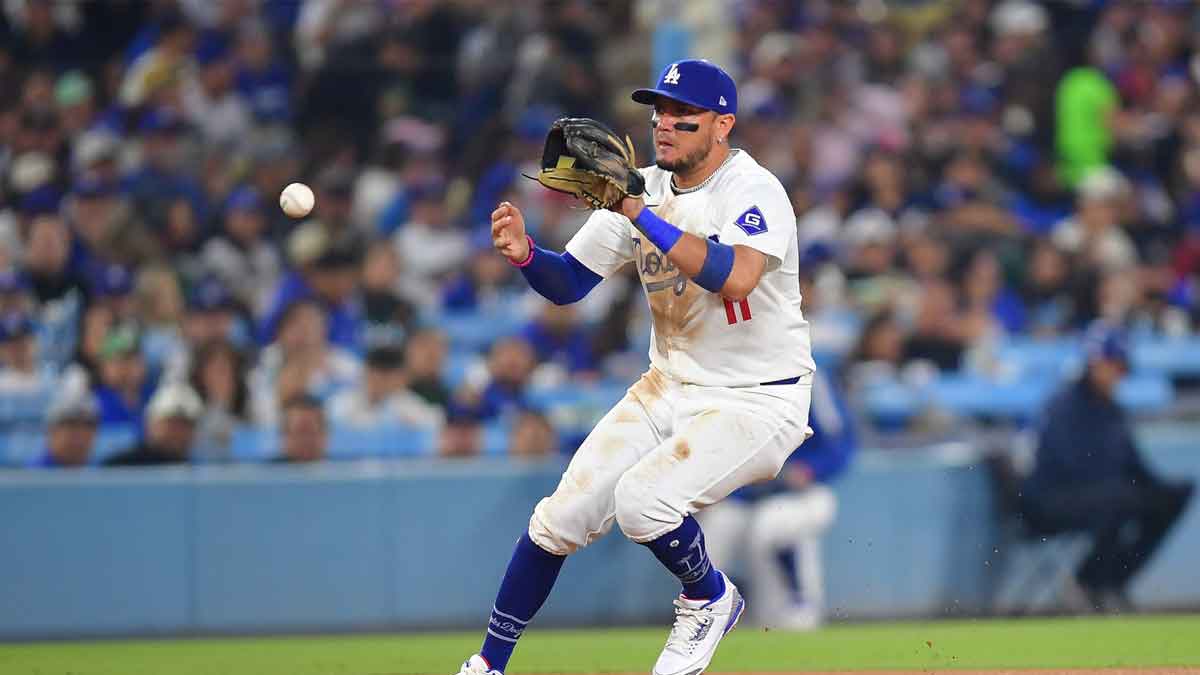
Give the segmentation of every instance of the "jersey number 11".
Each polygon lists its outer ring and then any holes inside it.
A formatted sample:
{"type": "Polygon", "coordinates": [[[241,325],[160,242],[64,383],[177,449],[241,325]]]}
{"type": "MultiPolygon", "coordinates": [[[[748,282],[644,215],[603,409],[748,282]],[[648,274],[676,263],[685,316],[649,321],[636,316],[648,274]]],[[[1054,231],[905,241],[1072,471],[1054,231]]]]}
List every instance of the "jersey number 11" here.
{"type": "MultiPolygon", "coordinates": [[[[723,300],[728,324],[732,325],[739,322],[734,308],[735,302],[725,297],[723,300]]],[[[737,302],[737,306],[740,308],[742,321],[748,321],[752,318],[748,301],[748,299],[743,299],[737,302]]]]}

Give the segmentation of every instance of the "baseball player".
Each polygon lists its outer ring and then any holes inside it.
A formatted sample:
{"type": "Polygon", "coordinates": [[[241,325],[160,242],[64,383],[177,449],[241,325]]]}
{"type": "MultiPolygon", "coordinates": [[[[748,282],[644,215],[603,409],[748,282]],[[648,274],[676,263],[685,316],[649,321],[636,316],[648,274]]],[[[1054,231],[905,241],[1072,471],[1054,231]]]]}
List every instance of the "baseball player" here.
{"type": "Polygon", "coordinates": [[[518,640],[548,595],[566,557],[608,532],[615,522],[627,538],[646,546],[682,583],[673,627],[653,670],[656,675],[697,675],[708,666],[721,639],[739,620],[745,604],[736,586],[709,560],[702,531],[692,514],[719,501],[741,486],[775,477],[788,456],[811,434],[808,420],[813,364],[807,323],[802,316],[795,217],[782,183],[745,152],[729,147],[738,103],[735,83],[724,70],[705,60],[684,60],[665,68],[655,88],[634,90],[633,100],[653,107],[652,123],[657,165],[640,169],[639,185],[607,210],[596,210],[560,254],[537,247],[526,232],[521,210],[505,201],[491,214],[494,244],[540,294],[559,305],[578,301],[602,280],[630,262],[636,265],[653,315],[650,368],[597,424],[575,455],[553,494],[539,502],[514,552],[497,595],[482,649],[461,666],[462,675],[502,674],[518,640]]]}

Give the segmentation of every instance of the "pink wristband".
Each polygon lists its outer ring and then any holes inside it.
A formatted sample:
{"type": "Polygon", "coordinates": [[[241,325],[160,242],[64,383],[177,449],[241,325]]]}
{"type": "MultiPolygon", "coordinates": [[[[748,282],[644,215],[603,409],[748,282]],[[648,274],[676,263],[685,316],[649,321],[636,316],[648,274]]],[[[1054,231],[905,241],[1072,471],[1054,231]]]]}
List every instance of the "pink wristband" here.
{"type": "Polygon", "coordinates": [[[529,246],[529,254],[522,262],[514,262],[510,259],[507,261],[512,265],[521,268],[523,268],[529,265],[533,259],[535,247],[532,239],[529,235],[525,235],[529,246]]]}

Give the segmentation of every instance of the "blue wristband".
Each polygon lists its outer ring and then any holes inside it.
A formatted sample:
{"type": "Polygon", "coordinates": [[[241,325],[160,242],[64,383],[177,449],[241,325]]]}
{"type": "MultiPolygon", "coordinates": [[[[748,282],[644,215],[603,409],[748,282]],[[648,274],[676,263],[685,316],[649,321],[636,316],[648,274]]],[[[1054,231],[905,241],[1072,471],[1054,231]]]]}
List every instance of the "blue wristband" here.
{"type": "Polygon", "coordinates": [[[683,233],[679,228],[660,218],[647,207],[642,209],[633,222],[644,235],[664,254],[668,253],[681,237],[683,233]]]}
{"type": "Polygon", "coordinates": [[[714,293],[719,293],[730,275],[734,262],[734,250],[732,246],[719,243],[706,238],[707,253],[702,267],[698,274],[692,279],[696,284],[714,293]]]}

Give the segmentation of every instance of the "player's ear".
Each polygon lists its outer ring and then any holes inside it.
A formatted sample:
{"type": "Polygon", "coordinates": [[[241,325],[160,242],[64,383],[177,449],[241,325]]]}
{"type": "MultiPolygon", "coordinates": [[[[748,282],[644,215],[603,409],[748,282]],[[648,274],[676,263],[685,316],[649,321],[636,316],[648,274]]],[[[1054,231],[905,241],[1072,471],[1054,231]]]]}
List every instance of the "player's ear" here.
{"type": "Polygon", "coordinates": [[[719,115],[716,121],[717,126],[718,138],[723,139],[728,139],[732,131],[736,121],[735,115],[731,114],[722,114],[724,115],[719,115]]]}

